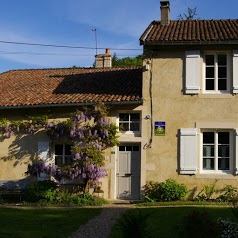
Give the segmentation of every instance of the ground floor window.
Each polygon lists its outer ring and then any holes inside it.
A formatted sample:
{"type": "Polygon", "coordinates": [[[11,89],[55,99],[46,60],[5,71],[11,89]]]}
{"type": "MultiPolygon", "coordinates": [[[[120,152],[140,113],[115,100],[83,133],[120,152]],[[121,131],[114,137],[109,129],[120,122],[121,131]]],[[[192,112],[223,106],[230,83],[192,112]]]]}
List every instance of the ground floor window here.
{"type": "Polygon", "coordinates": [[[203,150],[202,165],[202,169],[205,171],[231,171],[232,149],[231,131],[213,130],[209,131],[203,131],[202,134],[202,146],[203,150]]]}
{"type": "Polygon", "coordinates": [[[71,144],[55,144],[54,147],[54,153],[55,161],[55,165],[60,166],[64,164],[70,164],[72,161],[71,144]]]}

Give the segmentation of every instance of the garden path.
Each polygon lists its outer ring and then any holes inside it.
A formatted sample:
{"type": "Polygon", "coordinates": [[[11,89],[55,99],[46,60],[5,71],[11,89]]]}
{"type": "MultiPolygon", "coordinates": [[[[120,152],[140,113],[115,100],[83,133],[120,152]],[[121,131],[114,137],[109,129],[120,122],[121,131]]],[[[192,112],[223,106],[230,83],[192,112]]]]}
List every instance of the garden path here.
{"type": "Polygon", "coordinates": [[[74,232],[69,238],[108,238],[110,234],[112,226],[113,226],[118,218],[125,212],[129,209],[134,208],[136,207],[134,205],[124,204],[109,204],[105,206],[104,207],[101,213],[101,214],[88,221],[89,222],[79,227],[79,229],[74,232]]]}

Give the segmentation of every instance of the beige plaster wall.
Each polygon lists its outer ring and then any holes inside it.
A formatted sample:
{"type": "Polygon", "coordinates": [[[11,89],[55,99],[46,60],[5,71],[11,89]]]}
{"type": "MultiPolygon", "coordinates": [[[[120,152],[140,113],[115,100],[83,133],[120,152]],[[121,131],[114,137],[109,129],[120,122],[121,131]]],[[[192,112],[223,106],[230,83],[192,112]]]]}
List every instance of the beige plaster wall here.
{"type": "MultiPolygon", "coordinates": [[[[154,52],[152,56],[150,49],[145,50],[146,56],[144,60],[145,69],[143,75],[143,90],[144,104],[148,109],[151,107],[150,94],[150,86],[151,88],[153,109],[152,110],[152,120],[153,126],[155,121],[166,121],[166,136],[153,136],[151,148],[147,148],[146,153],[146,162],[149,168],[145,168],[146,172],[146,181],[152,180],[162,182],[169,178],[173,178],[180,182],[184,183],[192,189],[196,187],[198,191],[205,183],[211,183],[215,178],[220,179],[219,184],[232,184],[237,187],[237,177],[233,175],[204,175],[200,174],[191,176],[187,175],[179,175],[178,171],[179,165],[179,138],[178,133],[180,128],[188,128],[201,127],[205,125],[221,128],[225,125],[231,128],[237,128],[238,124],[238,103],[237,96],[232,94],[218,95],[206,95],[202,94],[194,95],[184,95],[184,71],[185,49],[172,48],[174,49],[161,50],[154,52]]],[[[149,121],[147,124],[148,135],[152,129],[149,121]]],[[[201,66],[201,76],[203,71],[201,66]]]]}

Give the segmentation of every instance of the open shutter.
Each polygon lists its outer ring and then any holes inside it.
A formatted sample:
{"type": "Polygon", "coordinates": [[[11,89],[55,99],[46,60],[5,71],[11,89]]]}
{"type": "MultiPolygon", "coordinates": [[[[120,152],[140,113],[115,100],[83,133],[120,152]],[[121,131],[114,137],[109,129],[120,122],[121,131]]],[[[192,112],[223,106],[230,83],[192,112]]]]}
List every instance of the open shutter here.
{"type": "Polygon", "coordinates": [[[234,50],[233,53],[233,93],[238,93],[238,50],[234,50]]]}
{"type": "Polygon", "coordinates": [[[180,131],[180,174],[196,174],[198,170],[197,163],[198,165],[198,133],[197,128],[181,128],[180,131]]]}
{"type": "Polygon", "coordinates": [[[38,157],[44,161],[45,161],[45,164],[48,165],[49,163],[49,141],[39,141],[38,144],[38,157]]]}
{"type": "Polygon", "coordinates": [[[235,129],[235,157],[234,155],[235,161],[235,166],[234,170],[236,175],[238,175],[238,129],[235,129]]]}
{"type": "Polygon", "coordinates": [[[201,88],[200,85],[201,78],[200,75],[200,51],[186,51],[186,64],[185,69],[186,67],[185,84],[185,93],[188,94],[197,94],[199,93],[201,88]]]}

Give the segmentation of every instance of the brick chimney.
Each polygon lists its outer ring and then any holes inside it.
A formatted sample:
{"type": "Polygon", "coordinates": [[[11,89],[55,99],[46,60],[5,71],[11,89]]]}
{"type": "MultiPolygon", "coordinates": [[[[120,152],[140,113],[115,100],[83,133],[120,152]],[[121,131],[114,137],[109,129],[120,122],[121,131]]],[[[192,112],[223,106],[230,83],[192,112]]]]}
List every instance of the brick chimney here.
{"type": "Polygon", "coordinates": [[[99,54],[95,56],[95,68],[111,68],[112,66],[112,56],[110,54],[110,49],[107,48],[105,52],[105,54],[99,54]]]}
{"type": "Polygon", "coordinates": [[[161,17],[161,24],[164,25],[168,25],[170,22],[170,2],[168,1],[160,1],[161,17]]]}

